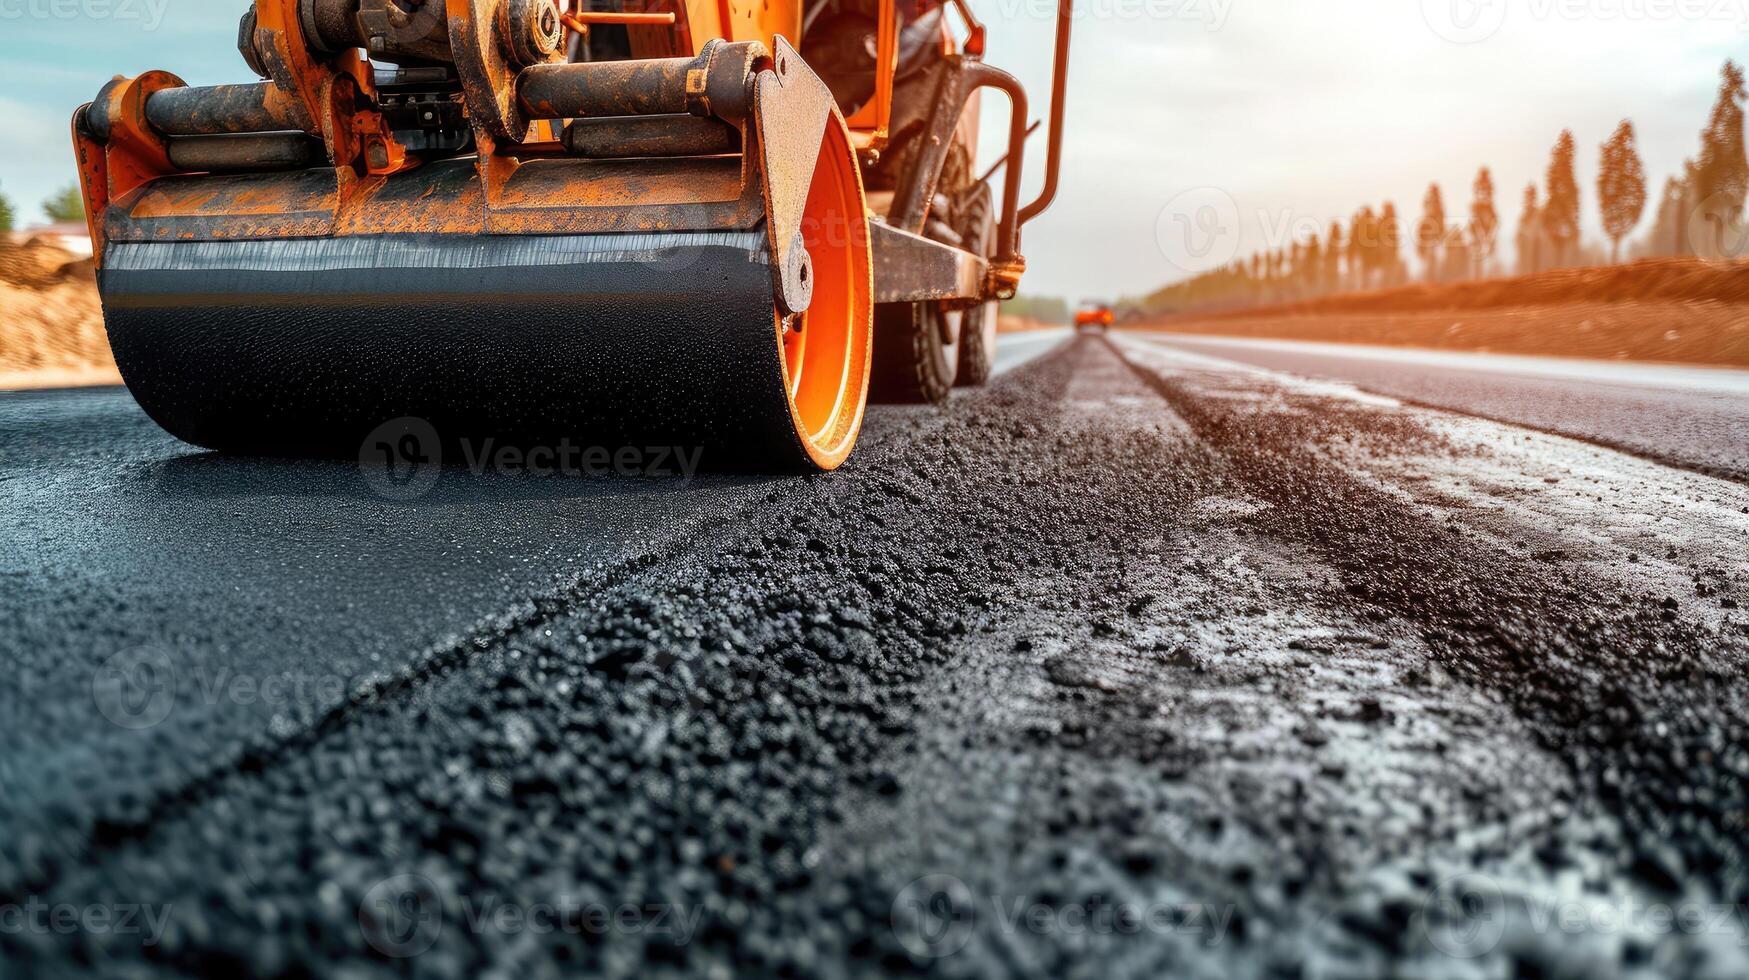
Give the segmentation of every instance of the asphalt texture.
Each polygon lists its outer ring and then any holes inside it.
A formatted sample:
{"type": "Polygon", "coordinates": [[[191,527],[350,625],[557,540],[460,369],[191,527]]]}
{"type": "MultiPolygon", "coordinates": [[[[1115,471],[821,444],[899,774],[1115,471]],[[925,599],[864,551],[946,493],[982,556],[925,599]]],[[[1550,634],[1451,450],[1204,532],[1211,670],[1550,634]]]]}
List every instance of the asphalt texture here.
{"type": "Polygon", "coordinates": [[[355,465],[219,458],[174,442],[116,390],[0,395],[0,556],[12,745],[0,763],[0,973],[39,976],[1037,975],[1042,976],[1743,976],[1749,969],[1748,819],[1749,489],[1739,480],[1289,373],[1247,370],[1127,337],[1049,335],[1009,343],[999,379],[940,408],[876,407],[853,462],[828,477],[555,476],[446,467],[430,487],[387,491],[355,465]]]}
{"type": "Polygon", "coordinates": [[[1357,345],[1184,336],[1140,335],[1152,341],[1236,363],[1359,384],[1369,390],[1416,402],[1584,439],[1671,464],[1743,481],[1749,478],[1749,370],[1540,357],[1507,356],[1357,345]]]}

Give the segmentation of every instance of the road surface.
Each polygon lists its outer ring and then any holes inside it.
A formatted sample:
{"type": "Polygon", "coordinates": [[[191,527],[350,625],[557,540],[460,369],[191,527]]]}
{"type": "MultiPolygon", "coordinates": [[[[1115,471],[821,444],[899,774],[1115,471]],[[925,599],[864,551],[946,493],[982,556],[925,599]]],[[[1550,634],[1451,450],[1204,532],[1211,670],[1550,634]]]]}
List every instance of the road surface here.
{"type": "MultiPolygon", "coordinates": [[[[418,493],[384,487],[355,465],[218,458],[173,442],[116,390],[0,395],[0,646],[12,667],[0,701],[14,738],[0,765],[0,957],[29,975],[517,975],[773,974],[1474,976],[1544,974],[1743,976],[1749,965],[1745,838],[1749,639],[1749,488],[1708,460],[1742,458],[1749,432],[1658,447],[1671,464],[1507,421],[1497,403],[1438,409],[1430,381],[1407,402],[1295,365],[1157,338],[1006,337],[1000,378],[942,408],[876,407],[853,463],[830,477],[562,476],[451,464],[418,493]]],[[[1493,371],[1491,385],[1554,383],[1493,371]]]]}
{"type": "Polygon", "coordinates": [[[1374,391],[1415,402],[1527,426],[1608,445],[1672,464],[1743,480],[1749,473],[1749,370],[1575,359],[1482,354],[1358,345],[1177,335],[1143,335],[1143,339],[1241,364],[1355,383],[1374,391]]]}

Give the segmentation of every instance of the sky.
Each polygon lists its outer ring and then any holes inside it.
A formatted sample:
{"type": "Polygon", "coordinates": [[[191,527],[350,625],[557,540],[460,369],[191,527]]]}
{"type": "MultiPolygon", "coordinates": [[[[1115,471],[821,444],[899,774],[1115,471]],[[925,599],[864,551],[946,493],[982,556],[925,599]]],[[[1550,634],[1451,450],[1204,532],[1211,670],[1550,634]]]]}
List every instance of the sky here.
{"type": "MultiPolygon", "coordinates": [[[[1575,132],[1586,237],[1601,239],[1594,186],[1599,147],[1624,117],[1636,123],[1652,201],[1666,178],[1695,152],[1725,58],[1749,59],[1749,0],[1076,0],[1062,184],[1054,207],[1023,230],[1029,273],[1022,292],[1078,300],[1137,295],[1351,214],[1362,205],[1393,201],[1408,227],[1418,216],[1429,181],[1442,185],[1448,215],[1467,214],[1475,171],[1492,167],[1507,247],[1526,183],[1541,181],[1550,150],[1563,128],[1575,132]]],[[[236,22],[248,0],[0,0],[0,115],[10,128],[10,152],[0,158],[0,191],[12,199],[25,224],[42,220],[40,202],[74,178],[67,119],[113,74],[166,68],[194,85],[251,79],[235,50],[236,22]]],[[[990,29],[986,59],[1026,82],[1037,117],[1048,105],[1055,0],[970,0],[990,29]]],[[[1007,108],[992,94],[985,110],[982,155],[993,160],[1004,149],[1007,108]]],[[[1027,188],[1036,189],[1043,168],[1043,135],[1031,142],[1027,188]]]]}

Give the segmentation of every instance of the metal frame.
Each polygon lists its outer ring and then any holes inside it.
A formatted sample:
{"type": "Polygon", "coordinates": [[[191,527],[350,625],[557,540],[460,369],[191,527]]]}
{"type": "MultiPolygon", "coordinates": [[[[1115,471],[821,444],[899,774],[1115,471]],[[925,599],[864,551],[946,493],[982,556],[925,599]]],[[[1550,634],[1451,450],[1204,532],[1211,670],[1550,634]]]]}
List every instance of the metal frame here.
{"type": "MultiPolygon", "coordinates": [[[[806,252],[794,250],[791,183],[818,135],[819,105],[797,108],[800,137],[777,124],[752,133],[753,78],[772,75],[765,100],[784,105],[774,56],[793,58],[810,80],[819,81],[782,38],[800,26],[800,4],[741,0],[631,0],[642,8],[674,3],[676,17],[649,10],[613,21],[632,24],[635,55],[662,49],[682,57],[567,65],[553,52],[513,56],[503,12],[512,0],[441,0],[478,150],[471,167],[425,163],[399,143],[379,110],[371,66],[355,49],[324,55],[310,37],[297,0],[257,0],[241,29],[243,54],[267,82],[193,89],[162,71],[113,82],[74,116],[74,135],[98,263],[109,238],[292,237],[382,233],[545,234],[750,227],[762,217],[781,239],[771,242],[787,281],[775,284],[790,308],[807,301],[791,277],[801,277],[806,252]],[[562,121],[578,117],[649,117],[659,115],[701,117],[738,130],[741,156],[684,156],[685,147],[729,145],[733,135],[679,119],[641,124],[650,148],[676,150],[623,161],[565,149],[586,142],[581,130],[561,142],[562,121]],[[296,171],[319,151],[332,170],[296,171]],[[234,139],[239,134],[294,134],[274,139],[234,139]],[[463,186],[477,172],[478,192],[463,186]]],[[[1039,197],[1021,207],[1019,198],[1028,126],[1026,93],[1014,77],[981,61],[986,32],[962,0],[948,0],[966,23],[967,39],[947,60],[922,149],[901,179],[886,225],[874,231],[877,252],[892,251],[892,261],[881,262],[876,293],[884,297],[963,299],[1012,296],[1024,270],[1019,229],[1054,201],[1059,183],[1072,0],[1059,0],[1045,182],[1039,197]],[[1000,87],[1010,98],[1010,127],[995,256],[990,260],[921,237],[953,133],[973,92],[1000,87]]],[[[887,141],[898,55],[895,0],[881,0],[875,98],[848,121],[859,145],[877,149],[887,141]]]]}

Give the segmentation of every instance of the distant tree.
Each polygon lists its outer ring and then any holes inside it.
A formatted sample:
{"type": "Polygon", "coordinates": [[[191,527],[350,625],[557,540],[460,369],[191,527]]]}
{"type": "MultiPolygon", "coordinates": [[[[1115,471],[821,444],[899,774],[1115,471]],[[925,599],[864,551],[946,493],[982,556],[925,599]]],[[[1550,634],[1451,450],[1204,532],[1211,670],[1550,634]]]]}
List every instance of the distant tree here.
{"type": "Polygon", "coordinates": [[[1726,229],[1740,219],[1749,187],[1749,162],[1745,152],[1743,100],[1746,96],[1743,71],[1733,61],[1727,61],[1722,69],[1719,94],[1702,137],[1702,147],[1691,186],[1695,207],[1704,208],[1706,213],[1700,216],[1711,225],[1711,241],[1704,243],[1709,254],[1723,254],[1726,229]]]}
{"type": "Polygon", "coordinates": [[[1446,229],[1442,248],[1443,280],[1455,282],[1464,280],[1474,275],[1474,263],[1471,246],[1467,238],[1465,230],[1461,225],[1453,224],[1446,229]]]}
{"type": "Polygon", "coordinates": [[[1612,136],[1602,147],[1598,180],[1599,203],[1604,229],[1611,242],[1611,263],[1620,262],[1620,243],[1638,224],[1643,216],[1646,200],[1646,180],[1643,165],[1635,145],[1635,131],[1631,122],[1623,120],[1612,136]]]}
{"type": "Polygon", "coordinates": [[[1430,185],[1423,202],[1423,216],[1416,226],[1415,249],[1422,262],[1425,278],[1430,282],[1437,281],[1442,275],[1441,263],[1446,227],[1445,209],[1439,186],[1435,183],[1430,185]]]}
{"type": "Polygon", "coordinates": [[[1494,203],[1495,191],[1489,168],[1484,167],[1480,170],[1473,186],[1470,227],[1470,251],[1477,268],[1472,274],[1478,276],[1485,275],[1490,261],[1496,249],[1499,224],[1499,217],[1494,203]]]}
{"type": "Polygon", "coordinates": [[[1363,207],[1354,217],[1348,241],[1349,277],[1352,288],[1364,290],[1369,287],[1377,266],[1378,238],[1378,220],[1370,207],[1363,207]]]}
{"type": "Polygon", "coordinates": [[[1526,186],[1516,239],[1519,270],[1520,274],[1530,274],[1540,271],[1542,267],[1542,245],[1543,235],[1537,187],[1533,184],[1526,186]]]}
{"type": "Polygon", "coordinates": [[[1320,279],[1320,290],[1325,291],[1340,289],[1344,243],[1341,222],[1332,220],[1325,241],[1325,249],[1320,279]]]}
{"type": "Polygon", "coordinates": [[[1399,283],[1403,277],[1403,261],[1402,257],[1403,237],[1402,229],[1394,203],[1385,201],[1379,216],[1379,264],[1384,281],[1389,284],[1399,283]]]}
{"type": "Polygon", "coordinates": [[[75,183],[62,189],[44,203],[44,212],[53,223],[83,223],[86,218],[82,193],[75,183]]]}
{"type": "Polygon", "coordinates": [[[1559,267],[1568,263],[1579,237],[1580,201],[1575,169],[1576,145],[1571,131],[1563,131],[1552,153],[1546,176],[1547,196],[1540,215],[1544,237],[1549,246],[1550,267],[1559,267]]]}
{"type": "Polygon", "coordinates": [[[1066,300],[1059,297],[1036,296],[1023,294],[1005,302],[1002,307],[1003,314],[1049,323],[1066,324],[1070,322],[1070,310],[1066,300]]]}
{"type": "Polygon", "coordinates": [[[9,233],[13,230],[15,221],[15,213],[12,203],[4,194],[0,192],[0,234],[9,233]]]}
{"type": "Polygon", "coordinates": [[[1658,206],[1648,237],[1642,247],[1643,254],[1652,257],[1671,257],[1683,254],[1682,245],[1686,215],[1684,207],[1687,191],[1680,177],[1668,177],[1659,199],[1658,206]]]}
{"type": "Polygon", "coordinates": [[[1314,294],[1319,290],[1320,280],[1324,268],[1322,244],[1315,232],[1305,245],[1303,253],[1303,264],[1298,268],[1296,277],[1303,292],[1307,294],[1314,294]]]}

